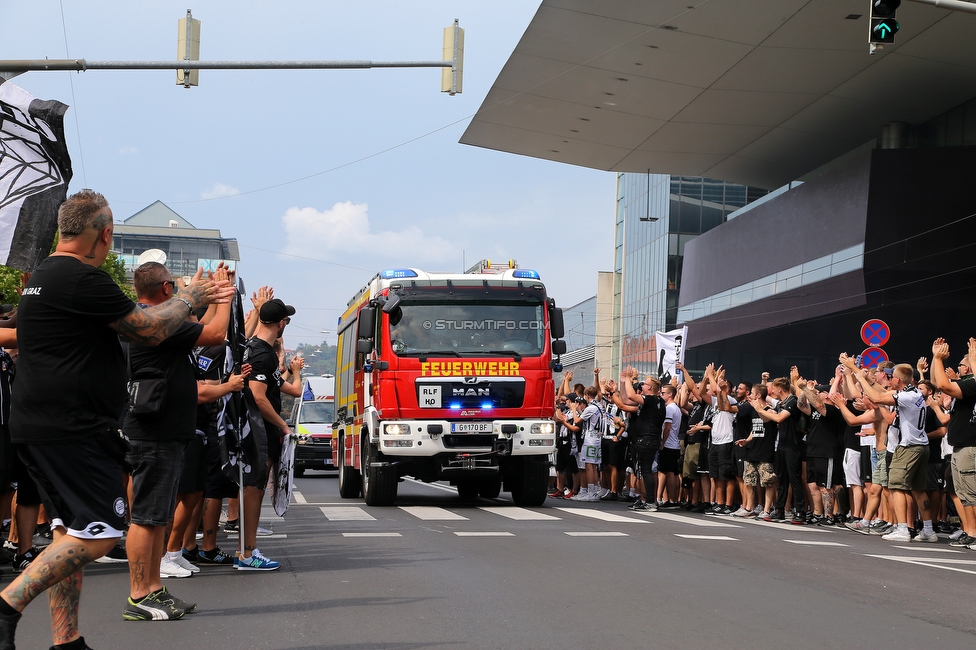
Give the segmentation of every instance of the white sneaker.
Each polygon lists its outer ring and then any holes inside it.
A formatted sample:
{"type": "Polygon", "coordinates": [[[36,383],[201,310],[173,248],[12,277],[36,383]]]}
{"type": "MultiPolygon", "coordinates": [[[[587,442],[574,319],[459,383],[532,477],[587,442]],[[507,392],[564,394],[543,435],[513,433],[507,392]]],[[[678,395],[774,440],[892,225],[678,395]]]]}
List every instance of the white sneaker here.
{"type": "Polygon", "coordinates": [[[928,542],[932,543],[938,541],[938,536],[934,532],[930,533],[925,533],[924,530],[918,533],[915,537],[910,540],[913,542],[928,542]]]}
{"type": "Polygon", "coordinates": [[[571,500],[577,501],[581,501],[585,500],[588,496],[588,492],[585,492],[581,490],[577,494],[572,497],[571,496],[571,500]]]}
{"type": "Polygon", "coordinates": [[[256,533],[257,536],[269,536],[273,534],[273,530],[258,526],[256,533]]]}
{"type": "Polygon", "coordinates": [[[903,542],[910,542],[912,538],[910,533],[907,529],[897,528],[895,530],[887,534],[881,536],[882,539],[886,541],[903,542]]]}
{"type": "Polygon", "coordinates": [[[600,490],[599,495],[597,500],[601,499],[606,496],[610,493],[610,489],[604,489],[600,490]]]}
{"type": "Polygon", "coordinates": [[[160,566],[160,576],[163,578],[184,578],[192,576],[192,572],[176,563],[164,556],[161,561],[160,566]]]}
{"type": "Polygon", "coordinates": [[[740,517],[738,518],[744,517],[753,511],[743,508],[745,507],[740,507],[739,509],[732,513],[732,517],[740,517]]]}
{"type": "Polygon", "coordinates": [[[764,512],[761,505],[756,505],[752,511],[752,512],[758,516],[762,514],[764,512]]]}
{"type": "Polygon", "coordinates": [[[175,558],[169,558],[171,562],[191,572],[192,573],[196,573],[200,572],[200,568],[187,560],[181,553],[180,555],[175,558]]]}
{"type": "Polygon", "coordinates": [[[598,492],[589,492],[585,501],[590,502],[596,502],[601,500],[600,493],[598,492]]]}
{"type": "Polygon", "coordinates": [[[965,533],[964,529],[961,528],[949,535],[949,540],[958,540],[965,533]]]}

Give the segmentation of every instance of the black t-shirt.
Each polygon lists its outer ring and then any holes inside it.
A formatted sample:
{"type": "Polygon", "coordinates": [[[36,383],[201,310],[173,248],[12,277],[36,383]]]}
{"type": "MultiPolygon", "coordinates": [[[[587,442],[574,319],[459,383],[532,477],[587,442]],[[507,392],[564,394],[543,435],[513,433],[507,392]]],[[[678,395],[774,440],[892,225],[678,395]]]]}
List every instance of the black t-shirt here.
{"type": "Polygon", "coordinates": [[[9,422],[11,390],[12,383],[15,373],[15,367],[11,357],[7,351],[0,347],[0,425],[7,426],[9,422]]]}
{"type": "Polygon", "coordinates": [[[195,362],[192,351],[203,329],[203,324],[185,321],[176,332],[156,346],[149,346],[133,343],[128,346],[132,377],[137,380],[148,369],[164,372],[167,381],[165,402],[160,413],[141,415],[126,413],[122,431],[132,440],[192,440],[195,434],[197,397],[195,362]]]}
{"type": "Polygon", "coordinates": [[[935,412],[931,407],[927,406],[926,411],[924,429],[926,434],[929,438],[929,446],[930,450],[928,463],[940,463],[942,460],[942,445],[943,437],[939,437],[933,438],[930,434],[935,431],[944,426],[938,418],[935,412]]]}
{"type": "Polygon", "coordinates": [[[788,411],[791,415],[778,424],[778,448],[783,449],[800,449],[802,445],[801,437],[796,428],[796,424],[803,412],[798,407],[796,396],[791,395],[775,406],[775,411],[779,412],[788,411]]]}
{"type": "MultiPolygon", "coordinates": [[[[266,396],[275,412],[280,414],[281,406],[281,395],[280,388],[283,382],[277,356],[271,345],[257,337],[252,337],[248,342],[244,353],[243,362],[252,365],[252,370],[247,382],[255,381],[267,385],[266,396]]],[[[265,421],[266,428],[273,428],[277,431],[277,426],[265,421]]],[[[245,394],[250,395],[249,389],[245,394]]]]}
{"type": "MultiPolygon", "coordinates": [[[[967,379],[956,383],[962,393],[962,398],[955,400],[952,408],[951,415],[947,430],[948,442],[952,447],[971,447],[976,446],[976,379],[967,379]]],[[[18,378],[18,389],[20,380],[18,378]]]]}
{"type": "MultiPolygon", "coordinates": [[[[858,434],[861,428],[861,425],[852,426],[847,424],[845,419],[845,426],[843,434],[844,448],[857,451],[860,451],[860,438],[858,434]]],[[[854,400],[847,400],[846,407],[856,416],[863,415],[863,411],[858,410],[854,405],[854,400]]]]}
{"type": "Polygon", "coordinates": [[[747,439],[753,430],[753,419],[758,417],[754,408],[749,402],[742,400],[737,405],[737,412],[734,420],[733,437],[733,441],[747,439]]]}
{"type": "Polygon", "coordinates": [[[774,462],[777,431],[777,423],[764,421],[758,414],[755,409],[752,409],[751,432],[753,439],[744,449],[744,460],[755,463],[774,462]]]}
{"type": "Polygon", "coordinates": [[[629,429],[633,438],[649,437],[660,442],[664,423],[666,419],[666,405],[661,396],[645,395],[636,417],[629,429]]]}
{"type": "Polygon", "coordinates": [[[17,386],[13,392],[10,429],[13,442],[33,444],[51,444],[86,438],[116,426],[126,400],[126,377],[125,360],[117,334],[108,325],[130,314],[136,307],[106,273],[69,256],[55,255],[47,258],[35,270],[21,298],[18,316],[18,338],[19,356],[17,386]]]}
{"type": "Polygon", "coordinates": [[[843,429],[846,424],[840,411],[833,404],[825,404],[825,415],[821,415],[816,409],[812,409],[809,429],[807,433],[807,456],[814,458],[836,458],[842,447],[842,441],[843,429]]]}

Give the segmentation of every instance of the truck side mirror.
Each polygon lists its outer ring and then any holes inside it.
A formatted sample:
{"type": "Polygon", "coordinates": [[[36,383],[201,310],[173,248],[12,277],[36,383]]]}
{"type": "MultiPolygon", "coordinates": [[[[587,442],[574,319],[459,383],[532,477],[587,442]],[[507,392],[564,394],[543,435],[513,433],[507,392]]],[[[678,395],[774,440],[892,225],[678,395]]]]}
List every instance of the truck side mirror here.
{"type": "Polygon", "coordinates": [[[552,338],[557,339],[563,338],[565,333],[564,328],[563,312],[562,309],[552,307],[550,310],[550,334],[552,338]]]}
{"type": "Polygon", "coordinates": [[[365,307],[359,312],[358,327],[358,338],[363,339],[373,339],[375,334],[376,318],[376,309],[373,307],[365,307]]]}
{"type": "Polygon", "coordinates": [[[374,344],[372,340],[364,339],[360,339],[357,343],[357,353],[368,355],[374,350],[374,344]]]}
{"type": "Polygon", "coordinates": [[[567,348],[565,340],[552,340],[552,353],[557,356],[565,354],[567,348]]]}

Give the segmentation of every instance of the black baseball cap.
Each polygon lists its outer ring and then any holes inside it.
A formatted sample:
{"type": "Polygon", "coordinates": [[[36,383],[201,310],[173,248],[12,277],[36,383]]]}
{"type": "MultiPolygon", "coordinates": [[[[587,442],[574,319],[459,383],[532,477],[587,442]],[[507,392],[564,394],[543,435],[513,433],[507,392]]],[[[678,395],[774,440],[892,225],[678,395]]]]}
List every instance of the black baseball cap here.
{"type": "Polygon", "coordinates": [[[262,305],[259,313],[260,319],[263,323],[276,323],[295,314],[296,310],[293,306],[287,305],[280,299],[276,298],[266,302],[262,305]]]}

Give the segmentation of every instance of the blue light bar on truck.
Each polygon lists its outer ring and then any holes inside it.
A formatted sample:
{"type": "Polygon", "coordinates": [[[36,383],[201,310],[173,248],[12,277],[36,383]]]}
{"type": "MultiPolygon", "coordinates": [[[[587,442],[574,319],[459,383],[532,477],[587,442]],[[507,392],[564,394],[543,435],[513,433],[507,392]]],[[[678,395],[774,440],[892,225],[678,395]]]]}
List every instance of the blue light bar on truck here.
{"type": "Polygon", "coordinates": [[[513,278],[534,279],[538,280],[541,279],[539,274],[536,270],[520,269],[513,272],[513,278]]]}
{"type": "Polygon", "coordinates": [[[418,277],[417,273],[411,269],[388,269],[380,272],[380,277],[384,279],[394,279],[414,277],[418,277]]]}

